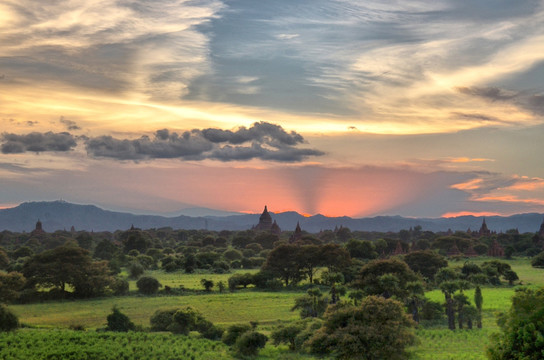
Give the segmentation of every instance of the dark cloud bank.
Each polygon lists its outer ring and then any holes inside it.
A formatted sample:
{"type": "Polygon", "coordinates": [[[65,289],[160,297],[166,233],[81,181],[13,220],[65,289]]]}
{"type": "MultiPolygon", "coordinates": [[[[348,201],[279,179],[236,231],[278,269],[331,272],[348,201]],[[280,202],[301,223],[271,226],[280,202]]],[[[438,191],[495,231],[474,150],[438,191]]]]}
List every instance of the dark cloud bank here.
{"type": "MultiPolygon", "coordinates": [[[[258,159],[281,162],[297,162],[311,156],[319,156],[325,154],[319,150],[296,147],[304,142],[303,136],[293,131],[288,133],[281,126],[264,122],[258,122],[248,128],[242,127],[235,131],[210,128],[206,129],[194,129],[180,134],[164,129],[156,131],[152,138],[145,135],[137,139],[120,139],[109,136],[103,136],[91,138],[82,138],[85,142],[87,153],[94,157],[104,157],[121,160],[173,159],[196,160],[213,159],[223,161],[245,160],[258,159]]],[[[4,154],[31,152],[58,151],[70,151],[77,145],[76,141],[78,137],[66,132],[58,133],[46,132],[48,133],[31,133],[27,135],[22,135],[3,133],[0,138],[3,143],[1,149],[4,154]]]]}

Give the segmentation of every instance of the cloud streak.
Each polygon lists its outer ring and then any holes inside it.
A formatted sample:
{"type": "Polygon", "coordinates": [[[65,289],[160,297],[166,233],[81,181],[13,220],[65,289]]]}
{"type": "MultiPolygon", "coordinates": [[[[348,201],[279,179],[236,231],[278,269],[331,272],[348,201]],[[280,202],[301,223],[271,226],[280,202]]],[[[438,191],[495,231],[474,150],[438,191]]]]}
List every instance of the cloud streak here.
{"type": "Polygon", "coordinates": [[[38,153],[43,152],[66,152],[74,149],[77,145],[75,137],[69,133],[65,132],[57,133],[49,132],[43,133],[33,132],[25,135],[21,135],[9,133],[4,133],[0,135],[2,142],[1,150],[3,154],[15,154],[29,152],[34,152],[38,153]]]}
{"type": "MultiPolygon", "coordinates": [[[[88,156],[108,158],[119,160],[141,160],[164,159],[198,160],[211,159],[225,162],[232,161],[246,161],[254,159],[278,162],[299,162],[310,157],[321,156],[325,153],[316,149],[298,148],[299,145],[304,143],[304,138],[299,134],[293,131],[287,132],[281,126],[264,122],[258,122],[247,128],[243,126],[234,131],[214,128],[196,129],[179,133],[165,129],[157,130],[152,137],[144,135],[136,139],[120,139],[107,135],[95,137],[76,137],[67,132],[55,133],[51,132],[43,133],[34,132],[26,135],[10,134],[6,133],[2,134],[0,139],[3,143],[1,149],[4,154],[53,151],[62,152],[73,150],[77,144],[76,140],[81,139],[85,144],[88,156]]],[[[79,129],[75,122],[61,118],[62,123],[74,129],[79,129]]]]}
{"type": "Polygon", "coordinates": [[[121,160],[168,159],[176,158],[188,160],[198,160],[211,159],[223,161],[244,161],[257,159],[280,162],[298,162],[312,156],[322,156],[324,152],[313,149],[303,149],[295,147],[304,142],[303,136],[293,131],[287,133],[281,126],[264,122],[255,123],[249,128],[241,127],[234,131],[211,128],[186,131],[180,134],[164,129],[156,131],[153,138],[146,136],[131,140],[127,139],[117,139],[110,136],[102,136],[89,139],[86,144],[88,154],[95,157],[107,157],[121,160]]]}

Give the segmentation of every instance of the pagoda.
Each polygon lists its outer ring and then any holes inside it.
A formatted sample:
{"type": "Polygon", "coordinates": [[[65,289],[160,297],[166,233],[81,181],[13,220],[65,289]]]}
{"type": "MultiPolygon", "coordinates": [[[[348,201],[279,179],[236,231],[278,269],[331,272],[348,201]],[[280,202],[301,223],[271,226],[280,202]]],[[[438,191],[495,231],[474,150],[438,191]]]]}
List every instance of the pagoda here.
{"type": "Polygon", "coordinates": [[[503,257],[504,255],[504,250],[497,241],[498,240],[494,239],[492,244],[488,251],[488,256],[497,257],[503,257]]]}
{"type": "Polygon", "coordinates": [[[481,227],[479,231],[479,235],[482,236],[488,236],[492,233],[491,232],[488,228],[486,224],[485,218],[483,218],[483,222],[481,227]]]}
{"type": "Polygon", "coordinates": [[[269,231],[277,235],[281,235],[281,229],[275,220],[273,221],[271,216],[269,212],[268,211],[267,206],[265,205],[263,213],[260,215],[259,219],[259,223],[253,227],[253,230],[260,231],[269,231]]]}
{"type": "Polygon", "coordinates": [[[293,243],[302,238],[302,231],[299,222],[297,222],[297,224],[296,228],[294,232],[291,236],[289,240],[289,242],[293,243]]]}

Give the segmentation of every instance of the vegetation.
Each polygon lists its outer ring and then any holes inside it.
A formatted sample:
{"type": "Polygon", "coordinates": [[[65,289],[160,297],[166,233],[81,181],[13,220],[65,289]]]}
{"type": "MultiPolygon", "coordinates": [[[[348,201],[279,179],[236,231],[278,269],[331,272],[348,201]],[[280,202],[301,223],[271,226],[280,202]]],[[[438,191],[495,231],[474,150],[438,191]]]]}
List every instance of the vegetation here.
{"type": "Polygon", "coordinates": [[[16,333],[0,333],[0,358],[17,360],[62,359],[92,359],[115,360],[121,359],[134,360],[173,359],[195,359],[208,360],[233,359],[226,346],[219,342],[165,333],[128,332],[128,333],[80,331],[59,330],[51,331],[21,330],[16,333]]]}
{"type": "MultiPolygon", "coordinates": [[[[544,284],[538,262],[542,240],[536,234],[520,234],[513,231],[485,236],[465,232],[433,233],[416,228],[393,234],[354,232],[342,227],[335,231],[327,230],[315,235],[305,234],[293,241],[289,232],[275,235],[251,231],[225,232],[160,229],[118,231],[114,233],[60,232],[37,235],[0,232],[0,302],[10,303],[10,311],[20,318],[23,328],[17,331],[23,339],[34,334],[64,333],[53,328],[88,330],[77,332],[71,352],[42,350],[51,358],[106,358],[97,347],[90,349],[81,337],[100,343],[113,333],[92,330],[130,331],[120,335],[130,337],[139,330],[171,332],[188,343],[197,340],[193,337],[214,339],[214,351],[188,350],[182,355],[164,350],[165,358],[223,358],[262,355],[258,358],[315,358],[308,352],[342,358],[362,353],[361,344],[349,343],[350,336],[360,336],[358,327],[372,315],[380,314],[379,310],[361,311],[371,300],[379,304],[392,302],[419,324],[415,332],[409,320],[401,349],[396,352],[400,358],[410,352],[413,359],[482,359],[491,333],[499,329],[494,316],[497,311],[507,311],[511,304],[511,297],[522,282],[534,291],[535,286],[544,284]],[[486,253],[493,242],[498,242],[513,258],[447,256],[453,247],[464,253],[472,247],[478,254],[486,253]],[[420,340],[418,345],[411,345],[414,332],[420,340]],[[323,336],[322,341],[315,341],[316,334],[323,336]],[[519,256],[534,257],[532,262],[519,256]],[[415,246],[420,250],[407,252],[415,246]]],[[[142,358],[164,345],[160,341],[173,342],[171,337],[157,337],[149,352],[139,349],[142,358]]],[[[364,332],[369,336],[391,331],[378,328],[376,319],[369,325],[373,330],[364,332]]],[[[396,345],[381,344],[380,349],[368,349],[360,358],[396,345]]],[[[10,344],[31,359],[36,356],[26,352],[10,339],[10,344]]],[[[131,351],[115,352],[121,358],[135,358],[131,351]]],[[[2,333],[0,342],[10,334],[2,333]]],[[[18,358],[0,353],[0,357],[18,358]]]]}
{"type": "Polygon", "coordinates": [[[501,329],[501,333],[493,337],[492,345],[489,347],[488,352],[490,359],[497,360],[514,359],[541,359],[544,353],[544,288],[534,290],[532,289],[522,288],[517,290],[515,295],[512,300],[512,305],[509,311],[499,316],[498,323],[501,329]]]}
{"type": "Polygon", "coordinates": [[[348,305],[338,305],[327,308],[323,325],[308,341],[308,345],[313,353],[320,354],[333,354],[336,358],[347,359],[402,359],[407,358],[406,347],[415,343],[416,337],[412,329],[415,325],[405,313],[402,305],[399,301],[376,296],[370,296],[364,299],[360,307],[356,307],[348,305]]]}
{"type": "Polygon", "coordinates": [[[6,307],[4,305],[0,304],[0,332],[11,331],[17,329],[19,325],[19,322],[17,316],[6,307]]]}
{"type": "Polygon", "coordinates": [[[112,310],[112,313],[107,316],[107,325],[106,330],[110,331],[121,332],[126,332],[135,329],[135,325],[125,314],[121,313],[119,309],[115,305],[112,310]]]}

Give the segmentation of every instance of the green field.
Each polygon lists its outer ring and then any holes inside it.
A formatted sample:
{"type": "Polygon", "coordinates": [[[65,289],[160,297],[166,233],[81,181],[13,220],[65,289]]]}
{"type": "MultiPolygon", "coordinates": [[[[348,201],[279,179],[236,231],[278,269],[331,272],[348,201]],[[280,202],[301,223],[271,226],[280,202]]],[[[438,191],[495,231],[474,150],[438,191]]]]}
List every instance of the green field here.
{"type": "MultiPolygon", "coordinates": [[[[93,347],[108,346],[108,341],[132,342],[131,338],[112,340],[115,335],[108,338],[100,338],[92,329],[104,327],[107,316],[115,304],[138,325],[149,327],[149,317],[158,309],[191,306],[198,310],[210,321],[225,326],[235,323],[259,322],[259,330],[268,333],[277,324],[298,318],[298,313],[290,311],[296,297],[301,295],[303,291],[264,292],[251,289],[221,293],[216,288],[210,293],[204,293],[200,280],[204,278],[217,282],[222,281],[226,282],[232,274],[186,274],[155,271],[147,274],[157,278],[163,284],[177,289],[181,284],[186,289],[199,290],[180,296],[141,296],[134,293],[129,296],[74,301],[54,302],[10,306],[23,324],[42,329],[66,329],[72,325],[81,325],[90,330],[85,332],[47,330],[22,330],[16,333],[19,340],[15,341],[14,334],[0,334],[0,344],[9,342],[10,348],[27,338],[38,337],[31,343],[46,344],[48,336],[75,338],[84,345],[81,351],[93,353],[93,347]]],[[[449,331],[445,324],[431,328],[419,328],[416,332],[420,340],[419,344],[411,349],[413,359],[485,359],[485,351],[490,335],[498,330],[495,313],[508,310],[515,287],[483,287],[483,329],[449,331]]],[[[198,343],[199,339],[182,337],[166,334],[154,334],[144,333],[141,342],[149,341],[159,348],[165,343],[172,343],[171,348],[200,349],[180,358],[210,359],[219,358],[230,358],[225,347],[218,342],[215,348],[198,343]]],[[[544,286],[544,270],[532,268],[527,259],[516,259],[508,261],[525,286],[544,286]]],[[[314,357],[288,353],[286,348],[269,345],[261,352],[260,359],[309,359],[314,357]]],[[[443,302],[444,296],[438,289],[425,293],[432,300],[443,302]]],[[[131,351],[128,347],[127,352],[115,358],[132,359],[131,351]]],[[[474,290],[469,290],[465,292],[472,302],[474,290]]],[[[463,261],[450,262],[450,266],[462,266],[463,261]]],[[[174,359],[179,355],[165,353],[166,358],[174,359]]],[[[481,263],[486,259],[476,259],[475,263],[481,263]]],[[[131,280],[131,289],[135,287],[135,282],[131,280]]],[[[2,354],[1,358],[13,358],[2,354]]]]}
{"type": "Polygon", "coordinates": [[[21,323],[32,326],[52,328],[66,328],[72,325],[82,325],[88,328],[98,328],[105,325],[106,318],[115,304],[137,325],[149,326],[149,319],[156,310],[161,309],[190,306],[201,312],[209,320],[220,325],[253,321],[258,321],[262,324],[270,324],[282,320],[290,320],[298,318],[298,313],[290,311],[296,297],[301,293],[291,292],[260,292],[247,290],[224,294],[214,293],[206,295],[166,296],[138,296],[116,297],[88,300],[53,302],[23,305],[15,305],[9,306],[19,317],[21,323]]]}

